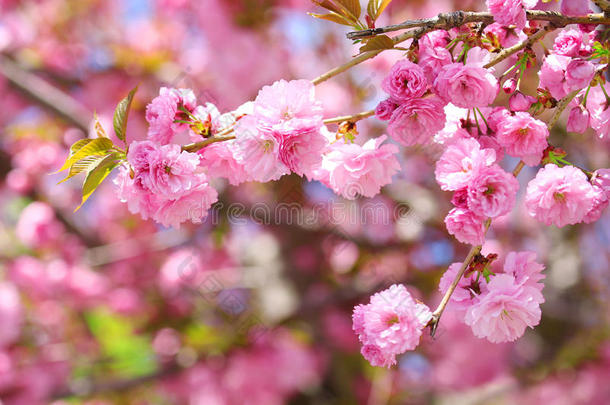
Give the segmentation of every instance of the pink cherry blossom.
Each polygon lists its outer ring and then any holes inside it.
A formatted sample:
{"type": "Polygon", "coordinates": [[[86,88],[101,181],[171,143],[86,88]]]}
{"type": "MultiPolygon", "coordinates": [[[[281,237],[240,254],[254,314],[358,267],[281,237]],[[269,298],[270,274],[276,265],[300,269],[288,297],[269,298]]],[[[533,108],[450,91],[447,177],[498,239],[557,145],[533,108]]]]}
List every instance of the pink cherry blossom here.
{"type": "Polygon", "coordinates": [[[512,174],[505,171],[499,166],[495,164],[491,166],[482,168],[478,170],[471,180],[468,186],[468,206],[471,211],[479,215],[492,218],[504,215],[510,212],[514,206],[517,192],[519,187],[519,183],[512,174]]]}
{"type": "Polygon", "coordinates": [[[479,301],[470,307],[465,316],[465,323],[471,327],[476,337],[485,338],[494,343],[513,341],[522,336],[527,326],[534,327],[540,322],[541,316],[540,304],[545,301],[539,290],[526,284],[518,283],[513,275],[507,274],[494,275],[487,286],[487,291],[481,294],[479,301]]]}
{"type": "Polygon", "coordinates": [[[398,106],[395,102],[390,99],[387,99],[380,102],[377,106],[375,110],[375,114],[378,119],[385,121],[390,120],[394,111],[395,111],[398,106]]]}
{"type": "Polygon", "coordinates": [[[161,87],[159,96],[152,100],[146,109],[146,119],[149,124],[148,139],[163,144],[169,143],[177,132],[185,128],[184,124],[173,122],[177,119],[183,119],[184,113],[180,112],[179,108],[183,107],[192,112],[193,112],[196,106],[196,98],[191,90],[183,89],[177,89],[161,87]]]}
{"type": "Polygon", "coordinates": [[[593,189],[595,193],[592,207],[583,219],[583,222],[589,224],[595,222],[600,219],[604,211],[610,203],[610,193],[606,192],[603,188],[594,185],[593,189]]]}
{"type": "Polygon", "coordinates": [[[362,354],[374,366],[383,366],[388,367],[396,363],[395,356],[409,350],[413,350],[418,345],[423,329],[431,318],[431,312],[427,306],[414,300],[403,285],[392,285],[391,287],[372,296],[369,304],[355,306],[353,316],[353,328],[363,345],[362,354]]]}
{"type": "Polygon", "coordinates": [[[547,126],[541,121],[534,118],[527,112],[518,112],[513,116],[506,116],[499,122],[496,135],[496,139],[501,146],[505,148],[507,153],[512,156],[520,158],[527,164],[532,166],[538,164],[542,157],[543,151],[547,148],[548,144],[547,140],[549,133],[547,126]]]}
{"type": "Polygon", "coordinates": [[[382,186],[390,183],[393,175],[401,168],[396,156],[398,149],[395,145],[389,144],[381,145],[387,139],[386,135],[369,140],[362,146],[352,143],[347,143],[340,141],[335,142],[329,147],[329,151],[324,155],[321,167],[313,178],[321,181],[337,193],[348,199],[354,199],[358,195],[372,197],[379,193],[382,186]]]}
{"type": "Polygon", "coordinates": [[[531,216],[548,226],[552,224],[560,227],[581,222],[593,206],[596,193],[586,176],[581,170],[572,166],[559,167],[554,164],[548,164],[539,171],[534,179],[528,184],[525,201],[526,208],[531,216]]]}
{"type": "Polygon", "coordinates": [[[445,223],[449,234],[453,235],[460,242],[473,245],[480,245],[484,242],[485,230],[485,219],[477,215],[468,209],[458,208],[453,208],[448,214],[445,219],[445,223]]]}
{"type": "Polygon", "coordinates": [[[271,126],[275,130],[280,130],[285,132],[289,132],[294,129],[313,128],[319,128],[321,125],[323,111],[321,102],[316,100],[315,95],[315,89],[312,83],[306,80],[296,80],[290,81],[280,80],[269,86],[264,86],[259,92],[254,102],[253,111],[255,117],[267,126],[271,126]]]}
{"type": "MultiPolygon", "coordinates": [[[[610,104],[606,98],[604,93],[599,86],[591,88],[587,102],[587,109],[590,113],[590,125],[596,131],[599,138],[608,138],[610,135],[610,104]]],[[[610,93],[610,84],[606,83],[605,85],[606,93],[610,93]]]]}
{"type": "Polygon", "coordinates": [[[211,187],[205,179],[205,175],[200,174],[197,185],[185,193],[174,199],[165,199],[159,206],[157,210],[152,217],[155,221],[165,226],[171,226],[177,228],[182,222],[189,221],[196,224],[201,222],[207,215],[210,208],[218,199],[218,195],[215,189],[211,187]]]}
{"type": "Polygon", "coordinates": [[[237,185],[243,182],[248,181],[249,177],[245,170],[243,165],[235,159],[235,140],[220,142],[209,145],[197,152],[200,158],[200,165],[205,168],[209,177],[213,178],[218,177],[222,177],[227,179],[231,185],[237,185]]]}
{"type": "Polygon", "coordinates": [[[499,91],[499,85],[497,80],[491,72],[485,68],[471,65],[464,65],[460,63],[453,63],[443,67],[440,71],[434,83],[434,88],[437,94],[446,102],[450,102],[461,108],[486,107],[494,101],[499,91]]]}
{"type": "MultiPolygon", "coordinates": [[[[458,283],[457,287],[451,297],[448,308],[449,309],[456,312],[462,318],[470,306],[477,302],[479,295],[487,290],[487,284],[484,277],[478,277],[478,282],[475,278],[463,276],[458,283]]],[[[444,295],[454,280],[462,265],[461,261],[450,265],[441,278],[438,289],[444,295]]]]}
{"type": "Polygon", "coordinates": [[[529,110],[532,104],[538,100],[536,98],[517,91],[510,97],[509,102],[509,107],[511,111],[519,111],[523,112],[529,110]]]}
{"type": "Polygon", "coordinates": [[[283,175],[289,173],[289,168],[284,165],[280,160],[279,155],[280,144],[269,127],[260,126],[256,118],[252,116],[247,116],[239,120],[235,128],[235,133],[236,137],[235,144],[234,155],[236,159],[242,166],[250,179],[261,182],[266,182],[279,179],[283,175]]]}
{"type": "Polygon", "coordinates": [[[590,120],[590,115],[587,109],[583,105],[578,105],[570,110],[566,127],[567,132],[573,132],[582,134],[589,128],[590,120]]]}
{"type": "Polygon", "coordinates": [[[381,84],[382,89],[389,95],[391,99],[397,102],[404,102],[420,97],[426,92],[428,85],[423,69],[419,66],[407,60],[399,60],[392,68],[388,74],[383,80],[381,84]]]}
{"type": "Polygon", "coordinates": [[[570,57],[555,54],[551,54],[546,57],[539,71],[540,87],[548,89],[552,96],[556,99],[561,99],[567,95],[569,91],[566,79],[566,70],[568,65],[571,61],[570,57]]]}
{"type": "Polygon", "coordinates": [[[327,145],[327,141],[319,127],[296,129],[289,133],[273,132],[279,143],[279,147],[278,156],[280,161],[293,172],[301,176],[305,175],[311,178],[315,169],[319,166],[322,160],[322,153],[327,145]]]}
{"type": "Polygon", "coordinates": [[[583,33],[579,30],[571,29],[569,30],[564,30],[559,33],[554,42],[553,50],[555,54],[571,57],[575,57],[579,56],[580,49],[583,43],[583,33]]]}
{"type": "Polygon", "coordinates": [[[120,167],[118,176],[114,180],[120,201],[127,203],[129,211],[135,214],[139,213],[144,219],[150,218],[166,226],[178,227],[180,223],[189,220],[195,223],[201,222],[210,207],[217,199],[217,192],[209,185],[207,177],[199,168],[200,159],[197,154],[184,151],[177,144],[159,145],[149,141],[133,141],[130,146],[128,157],[129,166],[125,165],[120,167]]]}
{"type": "Polygon", "coordinates": [[[458,140],[458,141],[448,147],[436,164],[435,175],[437,182],[443,190],[454,191],[468,186],[473,178],[480,169],[492,165],[496,159],[496,153],[491,149],[483,149],[475,139],[469,138],[458,140]]]}
{"type": "Polygon", "coordinates": [[[526,25],[526,19],[525,8],[532,8],[537,4],[537,0],[487,0],[487,5],[496,22],[504,26],[509,26],[514,25],[519,29],[523,29],[526,25]]]}
{"type": "Polygon", "coordinates": [[[503,269],[505,273],[513,276],[518,284],[530,286],[542,291],[544,285],[540,281],[546,277],[541,273],[544,269],[544,265],[536,262],[536,252],[524,251],[522,252],[509,252],[506,256],[503,269]]]}
{"type": "Polygon", "coordinates": [[[392,114],[388,127],[388,132],[393,139],[405,146],[411,146],[419,144],[428,144],[434,135],[444,127],[445,123],[444,103],[437,97],[429,97],[410,100],[400,105],[392,114]]]}
{"type": "MultiPolygon", "coordinates": [[[[155,194],[172,198],[180,197],[185,191],[193,188],[199,181],[198,177],[195,173],[200,161],[198,154],[182,151],[179,145],[174,144],[170,145],[163,145],[158,150],[158,154],[152,154],[148,164],[148,169],[135,174],[144,187],[155,194]]],[[[137,144],[137,141],[132,143],[132,145],[137,144]]]]}
{"type": "Polygon", "coordinates": [[[577,91],[588,87],[595,74],[595,65],[590,61],[578,59],[574,59],[567,65],[566,72],[566,83],[569,91],[577,91]]]}
{"type": "Polygon", "coordinates": [[[418,65],[423,69],[425,75],[429,85],[432,86],[438,75],[442,67],[453,62],[452,54],[443,46],[439,46],[427,48],[423,48],[420,41],[420,49],[418,65]]]}
{"type": "Polygon", "coordinates": [[[565,14],[569,16],[580,16],[585,15],[591,13],[590,3],[589,0],[562,0],[560,9],[561,13],[565,14]]]}

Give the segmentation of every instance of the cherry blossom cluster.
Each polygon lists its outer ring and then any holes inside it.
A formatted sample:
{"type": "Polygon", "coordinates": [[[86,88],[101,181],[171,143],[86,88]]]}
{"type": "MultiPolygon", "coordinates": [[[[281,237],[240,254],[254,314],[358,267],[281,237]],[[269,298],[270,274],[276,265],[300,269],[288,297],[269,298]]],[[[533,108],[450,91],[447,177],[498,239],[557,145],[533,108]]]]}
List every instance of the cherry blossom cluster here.
{"type": "MultiPolygon", "coordinates": [[[[535,96],[521,92],[521,83],[526,72],[536,66],[537,56],[530,47],[509,57],[507,63],[498,65],[494,60],[494,52],[522,42],[542,27],[538,23],[526,21],[526,10],[535,6],[537,1],[522,0],[506,1],[488,0],[487,5],[496,22],[482,29],[483,35],[467,27],[433,31],[424,35],[410,51],[407,58],[396,63],[381,84],[388,96],[375,110],[377,118],[388,122],[388,134],[401,145],[441,146],[442,151],[435,168],[436,180],[442,190],[454,192],[451,201],[454,207],[444,219],[448,232],[461,242],[472,245],[476,254],[466,262],[452,264],[441,280],[438,290],[448,298],[449,305],[476,336],[494,343],[513,341],[523,335],[526,328],[536,326],[541,318],[543,266],[535,261],[536,254],[532,252],[510,252],[505,259],[503,269],[494,271],[491,264],[497,255],[480,256],[479,251],[492,220],[510,214],[516,204],[519,183],[515,177],[524,165],[535,167],[543,165],[526,187],[525,207],[529,215],[545,225],[563,226],[596,221],[607,206],[610,195],[607,168],[590,172],[569,162],[561,149],[549,144],[550,131],[546,123],[535,117],[548,109],[556,109],[559,115],[569,105],[568,131],[581,133],[592,127],[601,138],[607,137],[610,126],[610,99],[603,74],[607,68],[607,58],[602,57],[595,27],[583,25],[562,30],[556,38],[552,50],[545,56],[539,71],[539,87],[535,96]],[[519,159],[521,163],[512,174],[502,168],[501,162],[506,155],[519,159]],[[492,107],[501,89],[509,96],[508,107],[492,107]]],[[[434,313],[425,305],[414,300],[403,286],[395,285],[373,296],[369,304],[355,307],[352,326],[362,342],[362,354],[374,366],[389,366],[395,363],[396,355],[416,347],[426,326],[435,327],[446,305],[442,303],[434,313]]],[[[583,15],[590,11],[584,2],[564,1],[561,9],[567,15],[583,15]]]]}
{"type": "Polygon", "coordinates": [[[147,140],[131,142],[127,156],[127,164],[122,166],[116,181],[120,200],[127,203],[130,211],[167,226],[178,226],[185,221],[200,222],[217,198],[217,193],[209,183],[217,178],[224,178],[234,186],[247,181],[270,182],[290,173],[320,181],[345,198],[354,199],[359,195],[371,197],[379,193],[382,186],[390,183],[392,176],[401,168],[395,155],[399,152],[395,145],[383,144],[385,137],[370,140],[362,145],[353,142],[352,136],[340,136],[330,132],[323,123],[321,102],[316,101],[313,84],[304,80],[286,81],[282,80],[261,89],[255,101],[246,103],[231,113],[223,114],[212,104],[198,105],[192,90],[162,88],[159,95],[146,108],[146,118],[149,124],[147,140]],[[223,142],[215,142],[198,147],[197,142],[203,142],[223,134],[232,134],[223,142]],[[194,150],[176,141],[187,132],[194,150]]]}

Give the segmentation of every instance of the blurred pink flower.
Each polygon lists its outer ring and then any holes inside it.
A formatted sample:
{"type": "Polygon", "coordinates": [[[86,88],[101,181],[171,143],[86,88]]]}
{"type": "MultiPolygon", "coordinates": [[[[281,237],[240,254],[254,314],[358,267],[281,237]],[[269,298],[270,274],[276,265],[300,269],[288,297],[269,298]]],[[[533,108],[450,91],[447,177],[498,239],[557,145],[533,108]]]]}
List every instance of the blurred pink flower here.
{"type": "Polygon", "coordinates": [[[52,207],[43,202],[35,201],[27,206],[21,213],[15,230],[18,237],[21,241],[29,247],[35,249],[54,242],[58,242],[64,230],[63,226],[56,218],[52,207]]]}

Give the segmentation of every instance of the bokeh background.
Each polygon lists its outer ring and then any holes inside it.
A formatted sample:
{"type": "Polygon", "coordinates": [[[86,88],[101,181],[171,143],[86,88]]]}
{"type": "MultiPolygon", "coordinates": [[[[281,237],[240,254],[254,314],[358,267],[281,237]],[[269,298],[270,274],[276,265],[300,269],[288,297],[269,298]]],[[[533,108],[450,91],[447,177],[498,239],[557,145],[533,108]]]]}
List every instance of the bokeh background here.
{"type": "MultiPolygon", "coordinates": [[[[114,106],[136,85],[140,85],[128,124],[128,141],[145,138],[144,108],[163,86],[192,88],[201,104],[211,101],[224,113],[255,97],[259,87],[279,79],[312,78],[350,59],[358,49],[344,38],[347,28],[309,17],[307,11],[321,11],[305,0],[0,0],[0,405],[75,404],[194,404],[198,405],[355,404],[610,404],[610,213],[594,224],[548,229],[529,218],[520,203],[514,213],[493,225],[483,252],[504,254],[511,250],[535,250],[547,269],[542,323],[514,344],[492,344],[477,338],[447,312],[434,339],[426,336],[418,350],[401,356],[398,366],[390,370],[372,368],[359,354],[359,344],[351,329],[351,309],[373,293],[394,283],[406,283],[412,293],[433,307],[439,300],[437,282],[450,263],[463,260],[468,248],[448,236],[442,221],[450,207],[449,196],[438,188],[432,174],[436,151],[401,148],[401,174],[376,198],[345,201],[323,186],[291,175],[267,184],[249,183],[235,188],[219,182],[220,200],[204,224],[165,229],[131,214],[116,198],[111,180],[105,182],[79,212],[72,213],[80,201],[80,177],[57,185],[63,174],[51,174],[60,167],[71,143],[88,136],[94,111],[110,133],[114,106]]],[[[317,96],[323,101],[327,118],[372,109],[383,97],[378,83],[402,53],[391,50],[317,87],[317,96]]],[[[552,142],[565,148],[573,162],[590,169],[609,167],[609,144],[592,133],[567,134],[562,123],[552,135],[552,142]]],[[[483,10],[483,0],[395,0],[377,25],[383,25],[459,9],[483,10]]],[[[358,142],[383,134],[384,124],[372,118],[358,123],[358,142]]],[[[526,88],[533,94],[538,83],[535,74],[526,76],[526,88]]],[[[535,173],[530,167],[520,177],[523,186],[535,173]]]]}

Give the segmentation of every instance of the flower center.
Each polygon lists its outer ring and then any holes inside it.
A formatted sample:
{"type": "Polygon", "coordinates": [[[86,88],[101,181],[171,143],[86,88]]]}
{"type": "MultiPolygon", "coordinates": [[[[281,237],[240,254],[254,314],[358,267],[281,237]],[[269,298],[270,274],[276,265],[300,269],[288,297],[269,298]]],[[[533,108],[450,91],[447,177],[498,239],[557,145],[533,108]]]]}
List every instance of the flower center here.
{"type": "Polygon", "coordinates": [[[487,188],[484,192],[485,195],[490,195],[494,193],[495,191],[495,189],[491,186],[487,186],[487,188]]]}
{"type": "Polygon", "coordinates": [[[171,166],[167,166],[167,164],[164,168],[164,169],[167,174],[171,174],[171,166]]]}
{"type": "Polygon", "coordinates": [[[529,133],[529,129],[527,128],[522,128],[517,131],[519,135],[525,136],[526,135],[529,133]]]}
{"type": "Polygon", "coordinates": [[[553,198],[557,201],[561,203],[565,203],[566,199],[565,194],[559,192],[555,192],[553,195],[553,198]]]}
{"type": "Polygon", "coordinates": [[[393,325],[399,323],[399,320],[398,315],[394,314],[386,320],[387,325],[388,327],[393,325]]]}
{"type": "Polygon", "coordinates": [[[270,140],[268,140],[263,143],[263,149],[265,153],[266,153],[272,150],[273,148],[273,142],[270,140]]]}

